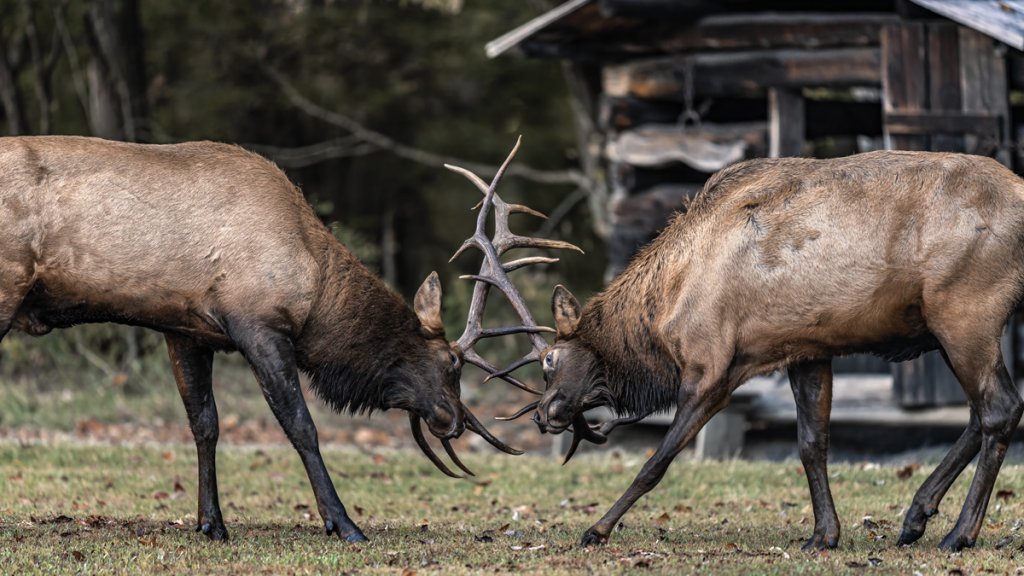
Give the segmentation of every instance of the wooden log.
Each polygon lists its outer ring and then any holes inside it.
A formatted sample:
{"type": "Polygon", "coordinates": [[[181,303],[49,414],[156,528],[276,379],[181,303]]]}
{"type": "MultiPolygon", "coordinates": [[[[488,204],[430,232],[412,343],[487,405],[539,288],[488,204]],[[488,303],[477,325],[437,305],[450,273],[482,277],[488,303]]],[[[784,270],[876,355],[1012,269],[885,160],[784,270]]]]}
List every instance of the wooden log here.
{"type": "Polygon", "coordinates": [[[852,48],[817,50],[775,50],[695,54],[685,57],[659,58],[606,66],[603,72],[604,92],[613,97],[631,96],[654,99],[681,99],[685,80],[686,59],[691,60],[693,73],[692,80],[696,95],[761,95],[767,87],[806,87],[876,86],[881,83],[879,50],[874,48],[852,48]]]}
{"type": "Polygon", "coordinates": [[[970,133],[992,137],[999,135],[1002,117],[989,113],[982,112],[972,113],[965,113],[957,111],[939,110],[912,111],[888,113],[885,118],[887,132],[892,135],[901,135],[944,134],[948,135],[970,133]]]}
{"type": "Polygon", "coordinates": [[[702,19],[694,26],[680,29],[676,27],[674,33],[654,36],[653,42],[663,53],[673,53],[716,50],[750,50],[757,49],[806,48],[821,49],[828,48],[877,47],[882,26],[897,21],[894,15],[861,13],[849,14],[800,12],[796,13],[743,13],[711,16],[702,19]]]}
{"type": "Polygon", "coordinates": [[[705,124],[685,127],[673,124],[650,125],[622,132],[610,138],[605,146],[605,155],[610,161],[644,167],[662,166],[675,162],[682,162],[703,172],[713,172],[751,155],[748,151],[764,150],[766,125],[760,122],[731,124],[705,124]]]}
{"type": "MultiPolygon", "coordinates": [[[[806,120],[805,133],[807,140],[842,135],[857,135],[878,136],[882,134],[882,110],[880,101],[825,100],[804,98],[806,120]]],[[[683,110],[681,102],[645,100],[631,97],[613,98],[605,95],[602,100],[600,116],[602,128],[609,131],[621,131],[650,124],[672,124],[677,122],[683,110]]],[[[708,112],[704,117],[707,122],[722,124],[726,122],[733,123],[766,122],[767,116],[767,100],[759,98],[715,98],[708,112]]],[[[759,155],[763,156],[768,153],[766,147],[759,155]]]]}

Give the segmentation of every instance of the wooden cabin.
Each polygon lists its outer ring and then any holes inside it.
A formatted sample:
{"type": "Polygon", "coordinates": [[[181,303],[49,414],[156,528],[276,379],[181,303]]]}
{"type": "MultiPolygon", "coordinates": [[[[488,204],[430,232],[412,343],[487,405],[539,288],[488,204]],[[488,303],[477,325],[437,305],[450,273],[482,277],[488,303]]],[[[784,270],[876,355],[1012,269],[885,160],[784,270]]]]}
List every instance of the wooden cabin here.
{"type": "MultiPolygon", "coordinates": [[[[685,200],[696,193],[711,173],[741,159],[762,156],[839,156],[876,149],[958,151],[991,156],[1020,172],[1024,167],[1021,141],[1024,129],[1024,0],[759,1],[753,0],[570,0],[486,44],[491,58],[513,54],[564,60],[574,101],[582,163],[587,174],[598,233],[605,238],[609,251],[608,278],[622,270],[636,249],[650,241],[685,200]]],[[[893,367],[871,356],[837,359],[836,373],[889,375],[887,402],[896,410],[964,404],[963,392],[937,353],[893,367]]],[[[1015,327],[1006,337],[1007,365],[1021,375],[1015,327]]]]}

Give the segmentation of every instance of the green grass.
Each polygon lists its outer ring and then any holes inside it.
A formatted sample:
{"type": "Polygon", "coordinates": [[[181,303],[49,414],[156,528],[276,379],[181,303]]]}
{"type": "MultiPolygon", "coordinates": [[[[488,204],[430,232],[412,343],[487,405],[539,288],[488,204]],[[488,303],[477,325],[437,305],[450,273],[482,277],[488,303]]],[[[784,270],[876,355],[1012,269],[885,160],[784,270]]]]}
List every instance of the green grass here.
{"type": "Polygon", "coordinates": [[[325,447],[325,458],[344,502],[372,542],[350,545],[323,534],[310,489],[296,454],[289,448],[222,447],[218,463],[222,505],[232,540],[213,544],[191,530],[195,517],[195,457],[190,446],[86,446],[78,444],[26,445],[0,443],[0,573],[200,573],[229,574],[357,572],[362,573],[485,573],[504,572],[558,574],[644,572],[659,573],[825,573],[873,570],[892,573],[1013,572],[1024,564],[1024,535],[1018,532],[1024,513],[1024,466],[1004,469],[977,548],[960,554],[941,553],[934,547],[951,526],[966,491],[966,479],[957,482],[923,540],[911,548],[894,547],[904,508],[928,470],[919,469],[908,479],[900,479],[896,467],[833,465],[832,485],[844,530],[839,549],[819,556],[799,551],[813,524],[805,480],[797,463],[676,463],[658,489],[634,507],[608,545],[583,551],[576,546],[579,537],[626,487],[643,461],[637,457],[582,457],[565,468],[541,457],[466,457],[483,479],[481,484],[444,478],[422,457],[403,451],[364,453],[325,447]],[[862,527],[868,514],[878,527],[862,527]]]}

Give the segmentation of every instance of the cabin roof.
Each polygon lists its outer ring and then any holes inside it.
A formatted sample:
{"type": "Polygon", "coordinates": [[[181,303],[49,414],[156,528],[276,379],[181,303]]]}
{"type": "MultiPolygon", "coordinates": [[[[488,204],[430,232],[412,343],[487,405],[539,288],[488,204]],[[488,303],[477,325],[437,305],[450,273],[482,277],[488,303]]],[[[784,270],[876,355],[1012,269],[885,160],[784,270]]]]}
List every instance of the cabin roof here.
{"type": "MultiPolygon", "coordinates": [[[[486,44],[486,54],[492,58],[512,51],[534,56],[607,59],[616,59],[634,55],[648,55],[666,51],[665,46],[659,46],[657,39],[670,36],[681,21],[704,22],[708,20],[737,18],[741,13],[746,17],[761,18],[784,17],[802,12],[811,18],[849,18],[855,16],[874,18],[895,18],[890,2],[850,2],[834,0],[826,4],[797,0],[783,3],[748,0],[731,0],[720,2],[696,0],[568,0],[557,7],[515,28],[486,44]]],[[[989,36],[1019,50],[1024,50],[1024,0],[909,0],[915,4],[945,18],[989,36]]]]}

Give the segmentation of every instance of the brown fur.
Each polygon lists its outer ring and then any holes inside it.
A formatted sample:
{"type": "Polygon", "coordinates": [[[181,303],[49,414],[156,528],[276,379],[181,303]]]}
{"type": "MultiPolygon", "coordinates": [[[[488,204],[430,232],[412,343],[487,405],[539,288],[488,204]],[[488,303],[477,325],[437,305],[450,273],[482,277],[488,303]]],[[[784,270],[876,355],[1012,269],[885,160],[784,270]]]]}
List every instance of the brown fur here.
{"type": "MultiPolygon", "coordinates": [[[[1005,322],[1020,301],[1024,282],[1024,182],[992,159],[966,155],[914,152],[877,152],[836,159],[760,159],[737,164],[714,175],[691,205],[602,293],[587,303],[574,330],[558,339],[551,352],[557,360],[546,374],[550,386],[538,406],[538,422],[557,431],[569,425],[578,411],[602,404],[636,415],[677,407],[677,421],[659,452],[616,507],[592,530],[602,538],[633,501],[658,481],[650,481],[709,417],[727,403],[730,392],[754,375],[788,368],[799,371],[793,379],[815,387],[832,374],[816,365],[840,354],[870,352],[898,361],[940,346],[947,354],[981,420],[990,417],[993,439],[1020,410],[1020,398],[1006,384],[997,344],[1005,322]]],[[[977,510],[948,543],[954,548],[973,543],[977,510]]],[[[827,403],[813,398],[805,406],[827,425],[827,403]]],[[[565,308],[556,292],[555,317],[565,308]]],[[[968,500],[974,510],[982,492],[968,500]]]]}

